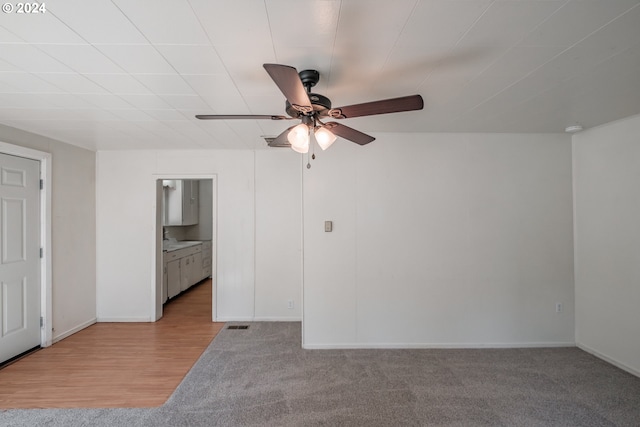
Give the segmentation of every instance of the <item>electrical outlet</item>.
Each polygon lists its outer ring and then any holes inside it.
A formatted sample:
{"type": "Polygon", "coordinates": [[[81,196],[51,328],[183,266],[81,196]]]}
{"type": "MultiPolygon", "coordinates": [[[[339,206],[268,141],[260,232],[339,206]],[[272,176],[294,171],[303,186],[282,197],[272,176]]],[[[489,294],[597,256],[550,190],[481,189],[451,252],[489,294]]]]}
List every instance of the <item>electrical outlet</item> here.
{"type": "Polygon", "coordinates": [[[556,313],[561,313],[563,310],[563,304],[559,302],[557,302],[556,305],[556,313]]]}
{"type": "Polygon", "coordinates": [[[289,309],[293,309],[294,307],[294,301],[292,300],[288,300],[287,304],[287,308],[289,309]]]}

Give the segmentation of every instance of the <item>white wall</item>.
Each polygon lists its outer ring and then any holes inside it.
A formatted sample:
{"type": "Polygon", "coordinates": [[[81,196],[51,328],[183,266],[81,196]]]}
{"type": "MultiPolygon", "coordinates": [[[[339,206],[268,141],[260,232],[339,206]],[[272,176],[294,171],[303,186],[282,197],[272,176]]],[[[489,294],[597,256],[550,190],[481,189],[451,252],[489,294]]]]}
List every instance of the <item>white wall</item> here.
{"type": "Polygon", "coordinates": [[[95,247],[96,243],[95,226],[95,153],[91,151],[16,129],[0,125],[0,140],[9,143],[53,154],[52,155],[52,303],[53,340],[56,341],[95,322],[96,317],[95,304],[96,299],[95,288],[95,247]]]}
{"type": "MultiPolygon", "coordinates": [[[[295,297],[299,292],[299,282],[273,283],[274,277],[256,277],[256,259],[273,266],[281,272],[283,277],[295,277],[299,268],[281,257],[272,245],[256,244],[262,240],[256,229],[256,217],[276,218],[271,210],[278,212],[285,206],[295,205],[301,190],[281,195],[281,204],[256,204],[255,170],[260,168],[261,194],[268,194],[270,182],[276,185],[283,176],[291,175],[290,180],[299,184],[299,158],[283,149],[274,155],[282,168],[262,168],[258,166],[262,158],[249,151],[103,151],[97,153],[97,232],[98,236],[97,259],[97,312],[99,321],[149,321],[152,317],[153,266],[154,262],[155,180],[166,176],[217,175],[217,320],[250,320],[259,317],[282,317],[281,302],[295,297]],[[279,305],[272,308],[269,301],[262,301],[259,286],[267,286],[270,290],[269,297],[279,305]]],[[[273,224],[282,228],[284,235],[291,236],[289,223],[273,224]]]]}
{"type": "Polygon", "coordinates": [[[300,156],[288,149],[256,151],[256,179],[255,183],[256,199],[256,260],[255,317],[260,320],[301,320],[302,262],[302,210],[301,199],[302,177],[300,156]],[[288,308],[288,301],[293,302],[293,308],[288,308]]]}
{"type": "Polygon", "coordinates": [[[640,115],[576,134],[573,138],[573,152],[575,216],[576,333],[576,341],[579,346],[604,358],[640,376],[640,160],[640,115]]]}
{"type": "Polygon", "coordinates": [[[313,162],[311,170],[304,170],[304,347],[309,348],[338,347],[385,347],[562,345],[574,343],[572,199],[570,138],[564,135],[482,134],[383,134],[373,143],[363,148],[340,140],[313,162]],[[334,232],[324,233],[324,220],[333,220],[334,232]],[[556,301],[565,305],[562,313],[555,313],[556,301]]]}

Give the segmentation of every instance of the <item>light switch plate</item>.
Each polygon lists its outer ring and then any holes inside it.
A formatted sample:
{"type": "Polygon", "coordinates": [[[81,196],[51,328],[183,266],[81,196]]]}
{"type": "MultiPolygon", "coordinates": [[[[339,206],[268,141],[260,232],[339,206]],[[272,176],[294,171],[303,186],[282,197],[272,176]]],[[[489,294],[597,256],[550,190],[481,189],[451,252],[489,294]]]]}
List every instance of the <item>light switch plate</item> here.
{"type": "Polygon", "coordinates": [[[325,232],[332,232],[332,221],[325,221],[325,232]]]}

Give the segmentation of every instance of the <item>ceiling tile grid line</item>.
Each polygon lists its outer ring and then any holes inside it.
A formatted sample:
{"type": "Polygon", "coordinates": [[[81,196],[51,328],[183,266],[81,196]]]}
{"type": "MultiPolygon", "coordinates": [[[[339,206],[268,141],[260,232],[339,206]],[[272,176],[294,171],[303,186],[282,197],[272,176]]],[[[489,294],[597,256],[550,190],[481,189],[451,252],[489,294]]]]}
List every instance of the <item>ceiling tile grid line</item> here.
{"type": "MultiPolygon", "coordinates": [[[[459,120],[461,116],[467,114],[480,107],[485,103],[498,96],[504,92],[515,86],[529,77],[564,54],[590,37],[596,34],[612,23],[619,19],[636,8],[640,7],[640,3],[639,3],[612,19],[577,42],[573,45],[565,49],[544,63],[540,65],[523,76],[518,80],[507,86],[484,101],[461,113],[451,121],[459,120]]],[[[517,104],[520,105],[538,96],[542,95],[542,93],[537,93],[517,104]]],[[[612,52],[612,54],[593,66],[596,67],[617,54],[612,52]]],[[[498,116],[514,106],[510,106],[494,114],[492,117],[498,116]]],[[[567,77],[564,81],[568,81],[580,74],[574,75],[567,77]]],[[[582,69],[578,73],[584,73],[589,70],[582,69]]],[[[549,88],[544,92],[552,90],[556,87],[555,86],[549,88]]]]}

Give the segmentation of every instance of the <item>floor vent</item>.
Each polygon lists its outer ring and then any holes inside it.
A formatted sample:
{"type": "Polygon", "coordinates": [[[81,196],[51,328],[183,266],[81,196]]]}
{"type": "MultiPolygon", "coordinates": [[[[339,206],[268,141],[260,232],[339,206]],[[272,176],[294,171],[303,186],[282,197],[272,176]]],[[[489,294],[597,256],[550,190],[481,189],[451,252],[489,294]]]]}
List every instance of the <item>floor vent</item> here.
{"type": "Polygon", "coordinates": [[[244,330],[248,329],[249,326],[247,325],[230,325],[226,328],[228,329],[239,330],[244,330]]]}

